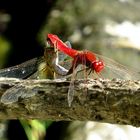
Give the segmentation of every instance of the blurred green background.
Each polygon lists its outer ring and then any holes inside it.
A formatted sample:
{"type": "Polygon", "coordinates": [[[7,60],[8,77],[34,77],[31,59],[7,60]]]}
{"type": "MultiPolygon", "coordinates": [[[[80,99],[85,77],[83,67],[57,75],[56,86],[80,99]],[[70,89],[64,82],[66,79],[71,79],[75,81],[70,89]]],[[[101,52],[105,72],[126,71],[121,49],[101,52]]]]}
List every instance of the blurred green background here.
{"type": "MultiPolygon", "coordinates": [[[[140,52],[140,14],[139,16],[140,8],[140,0],[108,0],[104,1],[94,0],[57,0],[27,1],[28,0],[15,1],[5,0],[0,2],[0,68],[12,66],[38,56],[43,55],[43,48],[45,45],[45,38],[47,33],[52,33],[57,35],[64,41],[69,40],[74,48],[78,50],[87,49],[111,58],[123,64],[138,70],[140,70],[139,64],[140,60],[139,54],[140,52]]],[[[100,140],[104,139],[109,140],[136,140],[140,138],[137,136],[140,130],[132,127],[107,124],[103,124],[92,122],[56,122],[33,120],[35,121],[27,120],[20,121],[10,121],[2,122],[0,136],[2,140],[22,139],[37,140],[50,139],[72,140],[76,139],[83,140],[89,140],[93,139],[100,140]],[[20,129],[24,128],[23,130],[25,137],[19,133],[18,135],[19,125],[21,125],[20,129]],[[16,129],[16,134],[12,138],[10,134],[15,132],[16,129]],[[11,126],[15,129],[10,129],[11,126]]]]}

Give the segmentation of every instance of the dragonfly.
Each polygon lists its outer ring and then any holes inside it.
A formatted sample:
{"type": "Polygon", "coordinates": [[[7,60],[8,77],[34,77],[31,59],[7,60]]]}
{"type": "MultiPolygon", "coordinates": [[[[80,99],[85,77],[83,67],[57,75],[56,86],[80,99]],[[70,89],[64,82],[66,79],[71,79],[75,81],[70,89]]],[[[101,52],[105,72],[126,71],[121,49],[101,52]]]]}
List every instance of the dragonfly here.
{"type": "MultiPolygon", "coordinates": [[[[62,61],[67,57],[66,55],[59,52],[59,54],[53,49],[55,48],[46,47],[44,51],[44,55],[45,56],[41,57],[34,58],[23,63],[18,65],[7,68],[0,70],[0,77],[6,77],[24,79],[53,79],[57,78],[58,74],[60,75],[59,77],[66,74],[69,71],[57,63],[59,62],[57,61],[62,61]],[[41,64],[44,63],[40,70],[39,68],[38,70],[39,65],[41,64]],[[58,59],[58,55],[60,56],[58,59]],[[55,68],[55,69],[53,68],[54,66],[55,68]],[[57,73],[57,77],[56,75],[57,73]],[[59,59],[61,60],[58,60],[59,59]]],[[[30,88],[24,89],[24,94],[23,91],[22,86],[18,85],[15,86],[7,90],[6,91],[2,96],[1,98],[1,102],[5,104],[9,104],[18,101],[19,98],[27,98],[35,95],[36,94],[35,92],[33,93],[30,88]]],[[[66,43],[69,47],[69,42],[67,42],[66,43]]]]}
{"type": "MultiPolygon", "coordinates": [[[[112,76],[112,79],[114,78],[129,79],[127,80],[134,79],[140,79],[140,75],[139,73],[129,69],[126,67],[111,59],[98,54],[92,52],[88,50],[85,50],[79,51],[72,48],[70,48],[56,35],[52,34],[48,34],[47,37],[47,41],[50,46],[54,47],[60,51],[71,57],[73,59],[72,61],[72,65],[68,72],[65,74],[68,75],[72,73],[73,73],[72,77],[71,78],[70,86],[68,92],[68,103],[70,107],[73,100],[74,92],[74,83],[77,72],[76,68],[80,65],[83,65],[85,70],[90,70],[90,74],[92,71],[93,75],[95,72],[99,77],[103,77],[106,76],[106,74],[104,74],[104,76],[101,75],[104,73],[107,73],[112,76]],[[111,72],[115,73],[118,76],[113,78],[114,74],[112,75],[111,72]],[[106,68],[110,68],[108,69],[106,71],[106,68]]],[[[86,73],[85,76],[83,77],[86,77],[86,73]]],[[[106,78],[108,78],[107,76],[106,78]]]]}
{"type": "MultiPolygon", "coordinates": [[[[49,48],[45,48],[44,52],[44,56],[42,57],[37,57],[30,60],[24,62],[18,65],[6,68],[0,70],[0,77],[18,78],[21,79],[41,79],[43,78],[39,76],[39,72],[43,72],[44,74],[44,80],[45,78],[49,79],[53,79],[54,77],[55,70],[60,71],[55,73],[59,73],[60,75],[64,75],[69,71],[57,63],[55,62],[58,61],[57,55],[55,51],[54,52],[54,48],[49,48]],[[41,63],[43,63],[45,64],[44,68],[41,69],[43,70],[38,71],[38,68],[41,63]],[[55,65],[56,65],[54,70],[54,66],[55,65]]],[[[61,60],[62,61],[63,61],[62,57],[61,60]]],[[[61,53],[60,55],[62,55],[61,53]]]]}

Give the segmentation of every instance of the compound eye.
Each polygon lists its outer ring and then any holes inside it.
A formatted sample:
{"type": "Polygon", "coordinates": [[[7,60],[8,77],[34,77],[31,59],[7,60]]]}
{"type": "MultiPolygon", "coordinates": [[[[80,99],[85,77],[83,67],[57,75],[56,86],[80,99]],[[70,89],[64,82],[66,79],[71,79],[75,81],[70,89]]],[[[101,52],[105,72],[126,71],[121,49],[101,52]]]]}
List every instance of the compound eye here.
{"type": "Polygon", "coordinates": [[[103,62],[99,60],[99,61],[94,62],[93,64],[93,68],[98,74],[104,67],[104,63],[103,62]]]}

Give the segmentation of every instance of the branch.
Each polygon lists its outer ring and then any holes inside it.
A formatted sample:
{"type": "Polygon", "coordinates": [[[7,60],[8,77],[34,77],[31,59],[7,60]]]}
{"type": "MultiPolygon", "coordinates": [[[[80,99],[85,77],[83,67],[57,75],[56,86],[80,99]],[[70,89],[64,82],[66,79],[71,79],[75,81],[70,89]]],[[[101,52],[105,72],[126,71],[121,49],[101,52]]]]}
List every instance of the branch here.
{"type": "Polygon", "coordinates": [[[131,125],[139,127],[140,125],[140,81],[125,81],[115,79],[113,80],[101,80],[103,79],[95,80],[88,79],[86,83],[84,80],[75,80],[74,99],[71,107],[68,107],[67,95],[69,87],[69,81],[63,80],[23,80],[11,78],[0,78],[0,92],[2,96],[1,100],[0,113],[0,119],[13,119],[22,118],[31,119],[29,118],[36,119],[46,119],[58,121],[61,120],[67,120],[71,121],[76,120],[86,121],[86,120],[119,124],[124,124],[131,125]]]}

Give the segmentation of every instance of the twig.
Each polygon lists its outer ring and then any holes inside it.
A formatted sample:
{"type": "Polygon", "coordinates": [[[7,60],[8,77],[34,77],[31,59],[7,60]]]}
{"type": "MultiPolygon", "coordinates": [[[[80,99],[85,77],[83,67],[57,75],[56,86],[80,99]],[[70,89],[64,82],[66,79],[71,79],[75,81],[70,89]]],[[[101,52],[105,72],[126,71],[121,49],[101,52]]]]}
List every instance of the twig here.
{"type": "Polygon", "coordinates": [[[140,125],[140,81],[134,81],[116,80],[118,79],[110,80],[104,80],[100,79],[98,80],[94,80],[90,79],[86,82],[83,80],[75,80],[75,90],[74,99],[71,107],[68,107],[67,96],[69,85],[69,81],[63,80],[23,80],[12,78],[0,78],[0,91],[2,98],[1,97],[0,115],[0,119],[13,119],[22,118],[31,119],[29,118],[36,119],[48,119],[57,121],[60,120],[67,120],[71,121],[76,120],[86,121],[86,120],[119,124],[124,124],[131,125],[139,127],[140,125]]]}

